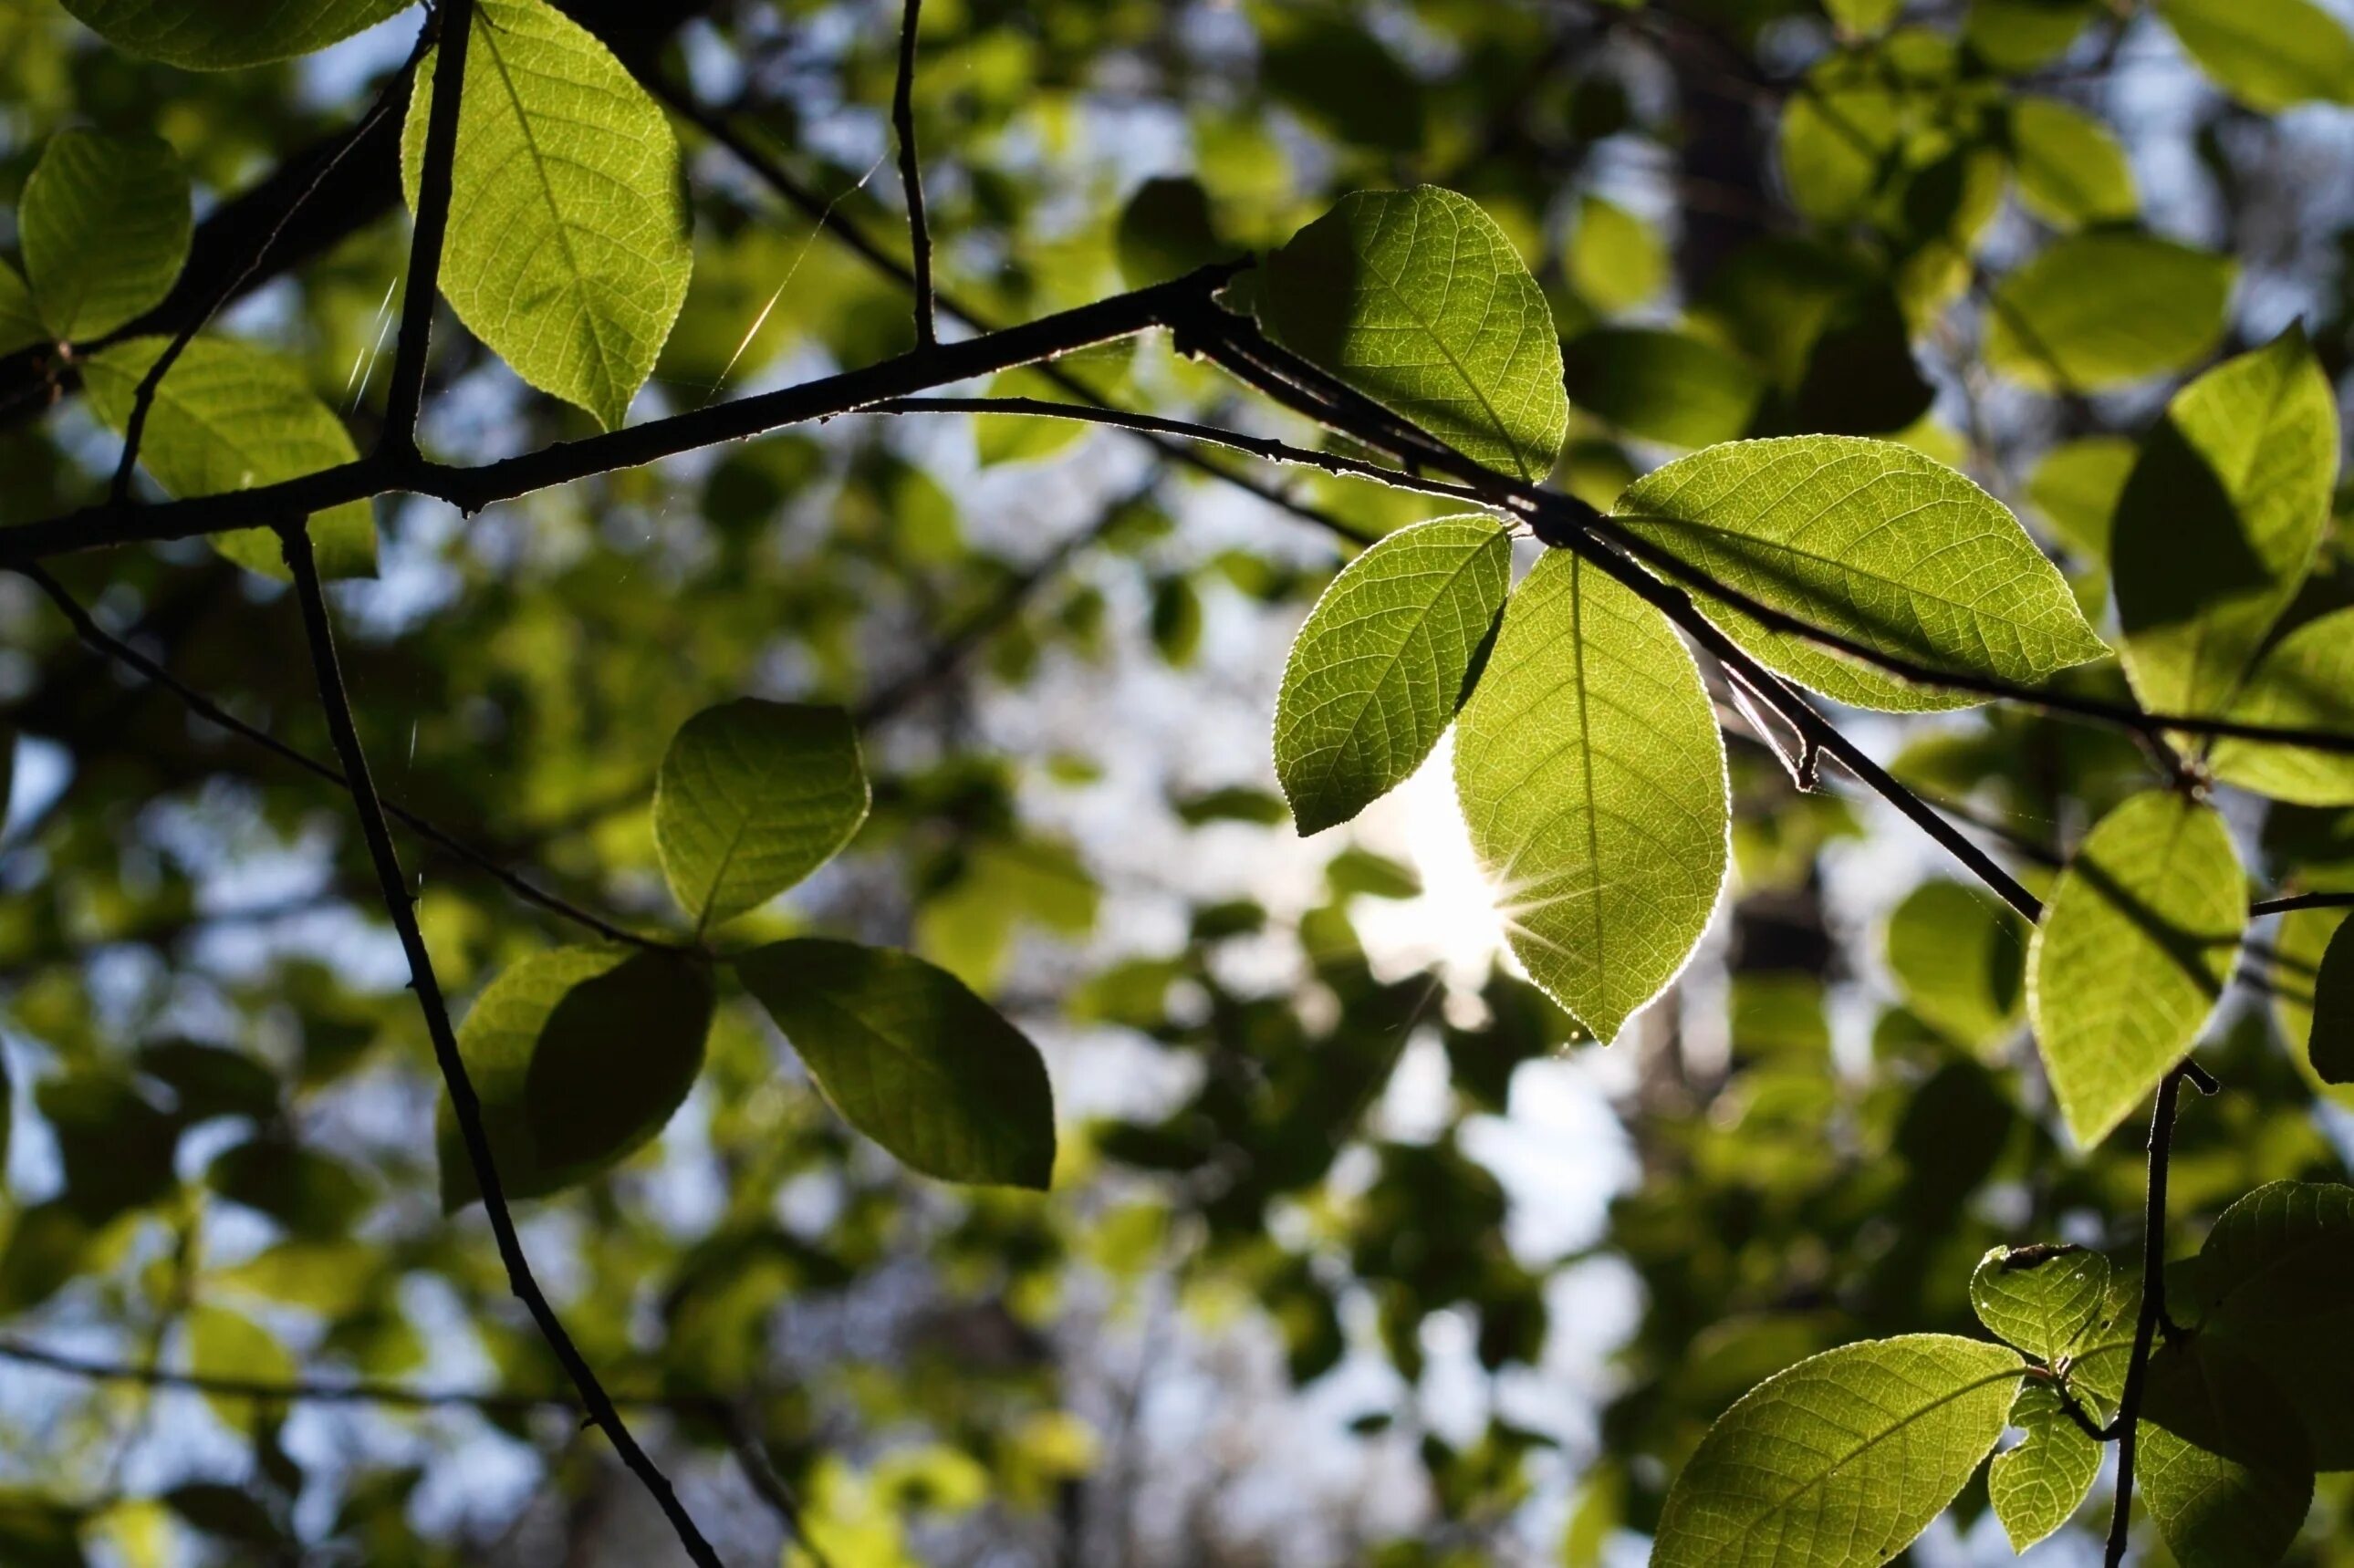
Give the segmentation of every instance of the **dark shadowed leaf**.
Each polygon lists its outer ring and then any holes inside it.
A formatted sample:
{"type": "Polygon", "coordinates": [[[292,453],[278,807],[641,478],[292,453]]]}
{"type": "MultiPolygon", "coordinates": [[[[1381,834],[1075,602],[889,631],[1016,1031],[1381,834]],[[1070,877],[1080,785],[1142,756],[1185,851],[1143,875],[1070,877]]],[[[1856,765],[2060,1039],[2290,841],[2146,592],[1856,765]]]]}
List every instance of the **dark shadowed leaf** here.
{"type": "Polygon", "coordinates": [[[655,842],[673,894],[700,931],[756,907],[806,877],[846,844],[866,817],[869,791],[851,720],[841,709],[742,699],[706,710],[688,721],[675,736],[659,770],[653,806],[655,842]]]}
{"type": "Polygon", "coordinates": [[[188,69],[218,70],[262,64],[318,50],[408,8],[415,0],[295,0],[258,7],[249,0],[62,0],[65,9],[121,49],[188,69]]]}
{"type": "Polygon", "coordinates": [[[2187,1568],[2269,1568],[2284,1556],[2304,1521],[2313,1497],[2313,1462],[2296,1414],[2257,1365],[2208,1336],[2162,1345],[2151,1357],[2140,1428],[2139,1486],[2168,1547],[2187,1568]]]}
{"type": "Polygon", "coordinates": [[[1949,880],[1932,879],[1914,889],[1891,915],[1887,933],[1888,959],[1907,1007],[1925,1022],[1963,1045],[1983,1051],[1998,1045],[2014,1030],[2022,1012],[2024,962],[2030,930],[2015,913],[1990,894],[1949,880]]]}

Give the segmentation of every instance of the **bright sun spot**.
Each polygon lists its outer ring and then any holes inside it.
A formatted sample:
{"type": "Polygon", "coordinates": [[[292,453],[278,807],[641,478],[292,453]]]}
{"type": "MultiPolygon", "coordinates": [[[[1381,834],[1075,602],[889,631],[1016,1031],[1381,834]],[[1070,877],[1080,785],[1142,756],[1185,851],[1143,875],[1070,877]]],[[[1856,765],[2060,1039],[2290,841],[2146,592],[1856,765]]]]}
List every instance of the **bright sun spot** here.
{"type": "Polygon", "coordinates": [[[1503,927],[1495,908],[1494,891],[1482,874],[1456,802],[1452,774],[1452,732],[1412,777],[1358,820],[1366,846],[1409,861],[1420,878],[1424,891],[1413,900],[1360,899],[1352,912],[1376,972],[1392,977],[1436,964],[1450,988],[1477,989],[1500,953],[1516,973],[1519,968],[1504,947],[1503,927]]]}

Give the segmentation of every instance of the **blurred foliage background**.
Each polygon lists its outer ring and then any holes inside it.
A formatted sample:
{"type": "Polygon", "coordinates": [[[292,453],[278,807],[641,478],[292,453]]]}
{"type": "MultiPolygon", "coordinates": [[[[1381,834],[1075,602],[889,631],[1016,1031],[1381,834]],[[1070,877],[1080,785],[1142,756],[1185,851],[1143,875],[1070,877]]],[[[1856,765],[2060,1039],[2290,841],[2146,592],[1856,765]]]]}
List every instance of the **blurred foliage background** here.
{"type": "MultiPolygon", "coordinates": [[[[572,1330],[731,1562],[791,1563],[779,1489],[838,1565],[1638,1563],[1668,1479],[1724,1405],[1766,1373],[1857,1336],[1970,1328],[1969,1266],[1997,1242],[2137,1239],[2138,1128],[2081,1158],[2063,1143],[2020,1016],[2024,931],[1881,806],[1793,786],[1732,706],[1737,879],[1693,967],[1606,1053],[1508,969],[1439,768],[1352,826],[1299,842],[1273,789],[1267,734],[1286,640],[1339,562],[1327,534],[1114,431],[1002,419],[849,418],[461,515],[429,501],[382,506],[379,575],[338,588],[361,725],[387,795],[628,924],[669,920],[646,805],[663,745],[690,714],[740,694],[843,703],[859,715],[877,808],[847,854],[753,924],[907,946],[967,978],[1046,1047],[1065,1143],[1051,1196],[952,1191],[914,1178],[842,1127],[747,1000],[724,995],[703,1082],[657,1146],[582,1192],[524,1208],[525,1236],[572,1330]]],[[[2301,320],[2336,382],[2354,352],[2354,48],[2329,13],[2081,0],[1690,0],[1625,7],[1580,0],[929,0],[916,96],[942,286],[965,323],[1017,321],[1281,240],[1349,188],[1432,181],[1467,192],[1506,228],[1553,300],[1577,412],[1561,482],[1600,503],[1666,454],[1746,432],[1890,433],[1964,467],[2023,515],[2100,606],[2103,547],[2128,448],[2180,373],[2301,320]],[[2064,337],[2060,376],[2020,321],[2064,337]]],[[[0,1045],[11,1086],[1,1314],[0,1562],[610,1564],[667,1561],[673,1543],[604,1445],[561,1406],[213,1398],[28,1364],[27,1346],[133,1372],[556,1395],[563,1380],[509,1296],[480,1214],[440,1215],[429,1132],[440,1083],[344,800],[90,652],[35,590],[0,577],[0,715],[17,736],[0,868],[0,1045]]],[[[669,97],[692,156],[695,281],[638,418],[862,364],[912,345],[888,123],[896,5],[561,0],[669,97]]],[[[255,194],[299,181],[408,58],[419,11],[297,63],[199,76],[128,58],[41,0],[0,11],[0,207],[61,128],[163,135],[198,182],[194,299],[243,265],[255,194]]],[[[406,240],[388,125],[320,188],[220,323],[295,357],[366,446],[376,428],[406,240]]],[[[2298,986],[2338,915],[2282,919],[2204,1056],[2229,1089],[2185,1114],[2174,1176],[2186,1231],[2264,1180],[2343,1180],[2354,1124],[2300,1072],[2298,986]]],[[[100,621],[243,717],[317,755],[328,751],[290,595],[193,545],[58,564],[100,621]]],[[[2155,775],[2131,743],[2044,718],[1994,711],[1854,728],[2039,886],[2094,817],[2155,775]]],[[[0,522],[40,518],[102,494],[117,450],[53,350],[0,359],[0,522]]],[[[478,461],[591,429],[444,324],[423,435],[429,451],[478,461]]],[[[453,996],[567,934],[467,864],[408,841],[421,920],[453,996]]],[[[1123,404],[1315,439],[1152,338],[1066,367],[1123,404]]],[[[2274,886],[2354,886],[2354,816],[2226,800],[2251,861],[2274,886]]],[[[1423,503],[1345,481],[1266,472],[1267,487],[1374,530],[1427,514],[1423,503]]],[[[1924,1563],[2009,1558],[1978,1494],[1913,1550],[1924,1563]]],[[[2354,1563],[2345,1477],[2328,1477],[2296,1563],[2354,1563]]],[[[2296,614],[2354,603],[2338,533],[2296,614]]],[[[1069,396],[1025,372],[995,391],[1069,396]]]]}

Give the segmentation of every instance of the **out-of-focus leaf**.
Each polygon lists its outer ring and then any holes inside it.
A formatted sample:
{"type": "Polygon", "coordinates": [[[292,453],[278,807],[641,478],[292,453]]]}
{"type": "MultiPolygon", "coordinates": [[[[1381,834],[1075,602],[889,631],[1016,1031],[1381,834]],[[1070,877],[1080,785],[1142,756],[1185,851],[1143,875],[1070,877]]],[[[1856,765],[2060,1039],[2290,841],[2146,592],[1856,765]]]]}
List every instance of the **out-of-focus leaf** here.
{"type": "Polygon", "coordinates": [[[265,1134],[222,1151],[207,1170],[207,1182],[222,1195],[267,1214],[299,1236],[325,1237],[348,1234],[374,1199],[370,1186],[349,1164],[282,1137],[265,1134]]]}
{"type": "Polygon", "coordinates": [[[2108,1291],[2112,1271],[2105,1256],[2074,1245],[2038,1245],[2016,1248],[1996,1247],[1984,1255],[1971,1277],[1970,1296],[1974,1311],[1988,1330],[2026,1353],[2048,1363],[2054,1362],[2095,1323],[2108,1291]]]}
{"type": "Polygon", "coordinates": [[[2074,234],[2052,244],[1998,284],[1990,305],[1985,355],[1988,366],[2038,391],[2101,391],[2193,365],[2220,341],[2236,267],[2232,260],[2146,234],[2104,229],[2074,234]]]}
{"type": "Polygon", "coordinates": [[[52,341],[50,333],[42,324],[28,285],[14,265],[0,260],[0,353],[10,353],[52,341]]]}
{"type": "Polygon", "coordinates": [[[2088,563],[2105,565],[2108,560],[2114,515],[2137,456],[2134,443],[2123,437],[2099,436],[2078,439],[2053,448],[2043,456],[2027,480],[2026,499],[2047,519],[2061,544],[2088,563]]]}
{"type": "Polygon", "coordinates": [[[2326,948],[2315,980],[2308,1050],[2313,1069],[2328,1084],[2354,1084],[2354,924],[2341,920],[2326,948]]]}
{"type": "Polygon", "coordinates": [[[1493,519],[1460,516],[1422,524],[1389,535],[1357,557],[1338,576],[1314,608],[1294,642],[1278,693],[1274,741],[1277,771],[1300,833],[1308,834],[1349,819],[1404,780],[1426,759],[1465,698],[1505,600],[1511,569],[1510,538],[1493,519]]]}
{"type": "Polygon", "coordinates": [[[188,176],[173,147],[156,137],[128,139],[70,129],[53,136],[26,183],[17,218],[31,296],[48,336],[58,341],[89,340],[110,333],[160,302],[176,280],[188,255],[193,227],[188,176]]]}
{"type": "Polygon", "coordinates": [[[93,1229],[128,1210],[156,1202],[175,1187],[175,1157],[180,1121],[159,1108],[125,1075],[94,1065],[42,1080],[35,1088],[35,1101],[56,1139],[66,1184],[64,1201],[93,1229]]]}
{"type": "Polygon", "coordinates": [[[2011,155],[2021,198],[2038,216],[2063,228],[2132,218],[2139,207],[2133,176],[2122,145],[2101,121],[2055,99],[2029,96],[2015,100],[2009,107],[2009,132],[2011,155]]]}
{"type": "Polygon", "coordinates": [[[2203,71],[2230,95],[2260,112],[2270,113],[2304,101],[2354,102],[2354,39],[2336,16],[2308,0],[2159,0],[2155,8],[2203,71]]]}
{"type": "Polygon", "coordinates": [[[1706,341],[1683,333],[1653,328],[1609,327],[1583,333],[1564,348],[1564,374],[1569,396],[1577,406],[1628,434],[1681,447],[1696,448],[1734,439],[1746,429],[1765,390],[1749,365],[1706,341]]]}
{"type": "Polygon", "coordinates": [[[2036,69],[2062,55],[2099,8],[2094,0],[1971,0],[1963,25],[1963,36],[1972,51],[1998,71],[2020,74],[2036,69]]]}
{"type": "Polygon", "coordinates": [[[1581,297],[1606,313],[1630,310],[1654,298],[1669,280],[1670,258],[1664,242],[1654,227],[1618,205],[1590,194],[1581,197],[1564,258],[1569,282],[1581,297]]]}
{"type": "Polygon", "coordinates": [[[835,708],[741,699],[705,710],[681,726],[658,773],[653,807],[655,842],[672,893],[701,931],[754,908],[802,880],[843,848],[865,819],[870,796],[854,730],[846,713],[835,708]]]}
{"type": "Polygon", "coordinates": [[[123,51],[192,70],[221,70],[260,65],[319,50],[407,8],[414,0],[295,0],[258,9],[247,0],[61,0],[67,11],[123,51]]]}
{"type": "Polygon", "coordinates": [[[1174,278],[1230,254],[1234,249],[1220,240],[1206,192],[1198,182],[1188,178],[1161,177],[1146,180],[1122,207],[1116,229],[1116,243],[1122,276],[1129,288],[1140,288],[1174,278]]]}
{"type": "MultiPolygon", "coordinates": [[[[2229,706],[2229,716],[2243,722],[2331,731],[2354,739],[2354,608],[2318,616],[2281,637],[2259,656],[2229,706]]],[[[2314,806],[2354,805],[2354,756],[2226,736],[2215,742],[2209,760],[2218,778],[2274,799],[2314,806]]]]}
{"type": "Polygon", "coordinates": [[[2025,953],[2030,932],[2012,911],[1989,895],[1952,881],[1935,878],[1917,886],[1892,913],[1887,931],[1888,961],[1908,1008],[1925,1022],[1966,1047],[1982,1050],[1999,1044],[2015,1026],[2022,1009],[2025,953]]]}

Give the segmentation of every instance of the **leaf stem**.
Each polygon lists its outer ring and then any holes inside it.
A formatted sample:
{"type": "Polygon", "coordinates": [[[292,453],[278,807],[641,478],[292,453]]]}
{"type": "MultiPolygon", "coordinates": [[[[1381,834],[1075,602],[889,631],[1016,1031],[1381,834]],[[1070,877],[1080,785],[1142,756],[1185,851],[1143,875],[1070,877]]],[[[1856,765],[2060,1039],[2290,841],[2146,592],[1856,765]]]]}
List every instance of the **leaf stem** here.
{"type": "Polygon", "coordinates": [[[914,290],[914,320],[919,351],[937,346],[936,306],[932,279],[932,259],[912,104],[917,35],[922,0],[904,0],[893,111],[898,164],[907,213],[914,290]]]}
{"type": "Polygon", "coordinates": [[[604,1429],[628,1468],[640,1479],[669,1520],[691,1560],[701,1568],[723,1568],[720,1560],[675,1495],[667,1478],[640,1446],[537,1283],[520,1242],[494,1163],[479,1099],[469,1076],[389,833],[385,811],[372,780],[334,645],[332,626],[305,518],[275,522],[301,607],[321,703],[377,879],[384,907],[399,938],[451,1106],[513,1292],[525,1305],[543,1337],[577,1389],[592,1422],[604,1429]]]}
{"type": "Polygon", "coordinates": [[[423,149],[408,266],[384,425],[376,452],[397,465],[418,457],[416,428],[422,403],[432,322],[451,201],[461,102],[474,0],[440,0],[433,15],[438,50],[423,149]]]}

